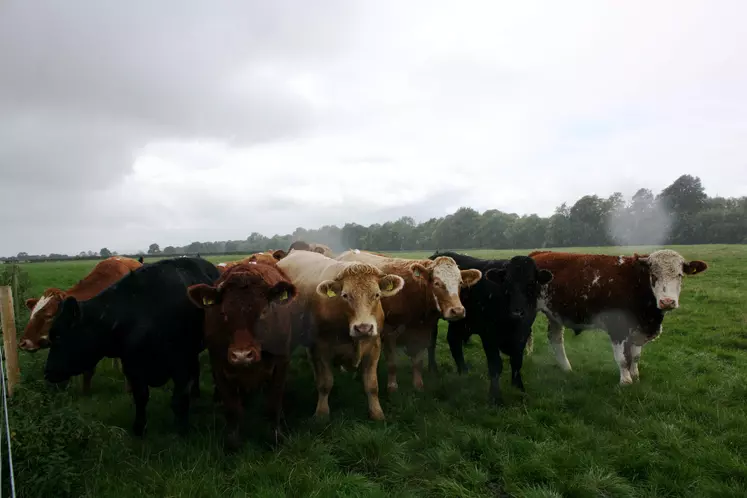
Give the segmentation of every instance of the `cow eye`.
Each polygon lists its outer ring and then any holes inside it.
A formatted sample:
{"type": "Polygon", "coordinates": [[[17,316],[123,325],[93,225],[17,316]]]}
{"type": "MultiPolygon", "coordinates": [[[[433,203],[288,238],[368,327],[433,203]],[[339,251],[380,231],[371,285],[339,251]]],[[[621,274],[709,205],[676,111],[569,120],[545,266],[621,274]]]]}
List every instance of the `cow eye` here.
{"type": "Polygon", "coordinates": [[[377,299],[380,299],[381,295],[381,294],[377,292],[375,295],[376,300],[377,299]]]}
{"type": "Polygon", "coordinates": [[[348,299],[349,297],[350,296],[346,293],[344,291],[341,295],[342,298],[344,299],[348,299]]]}

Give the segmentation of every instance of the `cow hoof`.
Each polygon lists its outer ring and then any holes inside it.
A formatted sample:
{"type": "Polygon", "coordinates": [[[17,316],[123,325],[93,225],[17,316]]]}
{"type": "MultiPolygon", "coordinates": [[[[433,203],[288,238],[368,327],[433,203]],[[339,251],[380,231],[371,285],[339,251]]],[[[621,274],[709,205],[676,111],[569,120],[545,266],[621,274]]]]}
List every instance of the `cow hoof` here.
{"type": "Polygon", "coordinates": [[[330,415],[329,412],[316,412],[314,416],[314,420],[318,422],[326,423],[330,419],[330,415]]]}
{"type": "Polygon", "coordinates": [[[242,445],[241,439],[237,433],[233,433],[226,436],[225,444],[225,448],[226,452],[231,453],[238,451],[242,445]]]}
{"type": "Polygon", "coordinates": [[[141,438],[144,436],[147,423],[140,423],[136,422],[133,426],[133,432],[136,437],[141,438]]]}
{"type": "Polygon", "coordinates": [[[382,410],[377,412],[370,412],[370,418],[375,421],[385,421],[385,416],[382,410]]]}

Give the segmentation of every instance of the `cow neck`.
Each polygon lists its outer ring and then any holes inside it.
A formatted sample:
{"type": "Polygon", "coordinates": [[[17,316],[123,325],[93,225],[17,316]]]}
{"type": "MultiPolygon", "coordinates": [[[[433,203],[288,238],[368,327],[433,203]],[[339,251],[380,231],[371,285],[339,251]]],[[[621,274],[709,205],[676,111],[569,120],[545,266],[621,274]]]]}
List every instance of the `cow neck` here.
{"type": "Polygon", "coordinates": [[[95,322],[92,327],[86,328],[86,330],[90,330],[87,339],[96,345],[96,351],[102,357],[119,357],[121,350],[120,344],[123,344],[123,338],[118,335],[118,323],[111,310],[112,305],[107,302],[107,295],[100,295],[99,299],[83,302],[81,303],[82,319],[86,321],[86,315],[93,317],[99,316],[91,320],[95,322]]]}

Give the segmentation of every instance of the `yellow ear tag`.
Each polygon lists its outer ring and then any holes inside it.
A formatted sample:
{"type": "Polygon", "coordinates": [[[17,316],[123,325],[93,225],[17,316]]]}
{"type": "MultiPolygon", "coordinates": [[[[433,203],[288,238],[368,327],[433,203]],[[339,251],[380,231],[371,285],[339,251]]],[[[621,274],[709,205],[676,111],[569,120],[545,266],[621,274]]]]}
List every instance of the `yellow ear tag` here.
{"type": "Polygon", "coordinates": [[[394,288],[394,284],[390,281],[389,280],[387,287],[386,285],[385,291],[390,291],[394,288]]]}
{"type": "Polygon", "coordinates": [[[327,293],[328,297],[335,297],[336,295],[336,294],[333,290],[329,289],[328,288],[327,293]]]}
{"type": "Polygon", "coordinates": [[[281,294],[280,299],[280,300],[284,300],[288,299],[288,293],[289,292],[285,291],[281,294]]]}
{"type": "Polygon", "coordinates": [[[212,299],[211,299],[204,297],[203,300],[203,305],[207,306],[212,305],[216,302],[212,299]]]}
{"type": "Polygon", "coordinates": [[[413,274],[415,275],[413,276],[419,277],[420,275],[420,271],[416,269],[417,270],[414,270],[413,274]]]}

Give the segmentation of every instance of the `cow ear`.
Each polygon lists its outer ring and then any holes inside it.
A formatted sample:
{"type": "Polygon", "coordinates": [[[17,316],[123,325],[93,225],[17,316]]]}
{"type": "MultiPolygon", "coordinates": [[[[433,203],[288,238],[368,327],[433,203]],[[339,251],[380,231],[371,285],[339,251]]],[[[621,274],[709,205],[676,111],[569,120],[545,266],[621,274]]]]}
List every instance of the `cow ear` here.
{"type": "Polygon", "coordinates": [[[80,315],[80,309],[79,304],[75,297],[70,296],[66,298],[63,302],[62,310],[62,314],[66,315],[72,321],[76,320],[80,315]]]}
{"type": "Polygon", "coordinates": [[[703,272],[709,267],[704,261],[697,260],[693,260],[695,261],[687,262],[683,263],[683,272],[688,275],[692,275],[703,272]]]}
{"type": "Polygon", "coordinates": [[[267,291],[267,297],[269,302],[281,305],[289,304],[297,295],[297,289],[291,282],[280,281],[267,291]]]}
{"type": "Polygon", "coordinates": [[[486,279],[498,284],[502,284],[504,282],[506,275],[506,270],[502,268],[498,269],[494,268],[489,270],[484,274],[486,279]]]}
{"type": "Polygon", "coordinates": [[[383,297],[390,297],[396,295],[404,286],[404,279],[397,275],[389,274],[384,276],[379,279],[379,287],[383,297]]]}
{"type": "Polygon", "coordinates": [[[28,310],[32,311],[40,299],[36,298],[30,298],[25,301],[25,304],[28,310]]]}
{"type": "Polygon", "coordinates": [[[419,263],[414,263],[410,266],[413,276],[417,279],[421,279],[428,280],[430,277],[430,270],[426,268],[426,267],[419,263]]]}
{"type": "Polygon", "coordinates": [[[466,270],[462,270],[460,271],[462,282],[462,287],[470,287],[476,284],[482,277],[482,271],[475,269],[470,269],[466,270]]]}
{"type": "Polygon", "coordinates": [[[538,273],[537,280],[540,285],[545,285],[551,282],[553,278],[553,275],[551,271],[544,269],[542,269],[538,271],[538,273]]]}
{"type": "Polygon", "coordinates": [[[314,252],[324,255],[325,251],[324,248],[318,247],[316,247],[313,249],[313,253],[314,252]]]}
{"type": "Polygon", "coordinates": [[[275,250],[272,254],[273,258],[277,260],[280,260],[287,256],[287,252],[281,249],[277,249],[279,250],[275,250]]]}
{"type": "Polygon", "coordinates": [[[342,285],[338,282],[334,280],[325,280],[318,285],[316,289],[317,294],[325,297],[332,298],[340,295],[342,289],[342,285]]]}
{"type": "Polygon", "coordinates": [[[214,287],[204,284],[197,284],[188,287],[187,292],[189,298],[195,306],[205,309],[215,305],[220,302],[220,292],[214,287]]]}
{"type": "Polygon", "coordinates": [[[639,256],[638,254],[634,254],[634,256],[636,264],[640,265],[643,267],[648,267],[650,266],[650,262],[648,257],[646,256],[639,256]]]}

